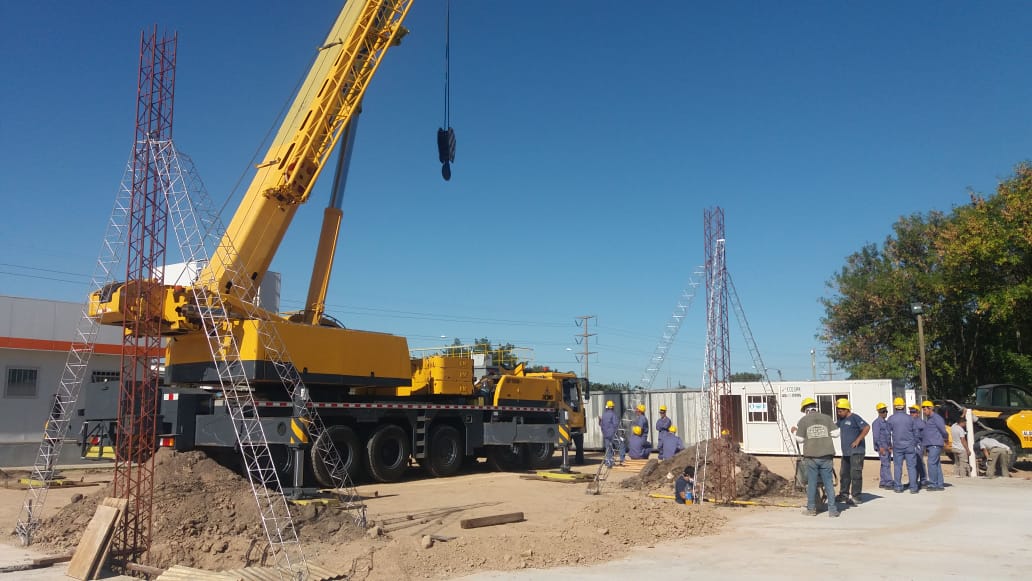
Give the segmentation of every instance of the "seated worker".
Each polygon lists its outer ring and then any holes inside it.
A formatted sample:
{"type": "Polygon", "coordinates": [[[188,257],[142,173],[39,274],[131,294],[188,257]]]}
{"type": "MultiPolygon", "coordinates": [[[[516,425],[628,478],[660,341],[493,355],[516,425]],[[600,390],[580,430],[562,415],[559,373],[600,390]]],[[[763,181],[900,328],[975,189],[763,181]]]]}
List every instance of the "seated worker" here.
{"type": "Polygon", "coordinates": [[[679,504],[692,504],[696,502],[697,498],[695,487],[695,470],[693,466],[686,466],[681,477],[675,483],[675,502],[679,504]]]}
{"type": "Polygon", "coordinates": [[[651,445],[642,434],[642,430],[640,426],[636,425],[632,427],[632,432],[628,439],[628,456],[632,459],[643,459],[647,458],[651,452],[651,445]]]}
{"type": "Polygon", "coordinates": [[[667,431],[660,432],[658,436],[658,452],[660,460],[665,460],[673,457],[678,452],[684,449],[683,441],[676,434],[676,426],[670,425],[667,431]]]}

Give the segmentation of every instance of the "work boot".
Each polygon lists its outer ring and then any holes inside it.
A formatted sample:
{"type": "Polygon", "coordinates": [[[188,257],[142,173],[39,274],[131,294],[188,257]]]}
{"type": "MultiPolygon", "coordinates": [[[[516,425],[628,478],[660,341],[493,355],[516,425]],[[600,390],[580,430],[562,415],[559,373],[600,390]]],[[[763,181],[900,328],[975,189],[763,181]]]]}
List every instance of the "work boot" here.
{"type": "Polygon", "coordinates": [[[809,516],[816,516],[817,512],[816,513],[816,509],[812,509],[804,508],[802,512],[804,515],[809,516]]]}
{"type": "Polygon", "coordinates": [[[835,512],[829,511],[829,517],[832,518],[836,518],[840,516],[840,512],[838,511],[833,511],[835,512]]]}
{"type": "Polygon", "coordinates": [[[845,500],[846,504],[850,506],[856,506],[863,503],[862,502],[858,496],[851,496],[845,500]]]}

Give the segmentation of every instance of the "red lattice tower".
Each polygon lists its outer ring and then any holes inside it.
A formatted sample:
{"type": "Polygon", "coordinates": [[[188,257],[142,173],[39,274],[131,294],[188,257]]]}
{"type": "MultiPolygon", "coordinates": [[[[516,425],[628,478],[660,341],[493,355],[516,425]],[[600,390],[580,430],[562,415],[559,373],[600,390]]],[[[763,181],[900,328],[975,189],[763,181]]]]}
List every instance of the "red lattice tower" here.
{"type": "Polygon", "coordinates": [[[164,197],[166,187],[159,172],[158,146],[171,141],[176,51],[176,36],[158,35],[156,28],[150,35],[142,34],[135,135],[131,164],[131,198],[128,216],[126,272],[123,301],[131,315],[125,318],[121,360],[114,482],[114,496],[127,500],[126,517],[114,538],[113,554],[135,561],[150,548],[151,539],[154,463],[157,428],[159,370],[162,342],[160,326],[164,293],[161,281],[155,278],[165,268],[168,207],[164,197]]]}
{"type": "Polygon", "coordinates": [[[713,463],[711,491],[716,496],[728,501],[734,497],[734,486],[733,453],[734,443],[741,435],[735,433],[734,410],[730,387],[730,356],[728,322],[728,291],[725,255],[724,212],[720,207],[704,210],[704,230],[707,313],[706,377],[710,396],[710,439],[719,438],[718,443],[709,455],[713,463]]]}

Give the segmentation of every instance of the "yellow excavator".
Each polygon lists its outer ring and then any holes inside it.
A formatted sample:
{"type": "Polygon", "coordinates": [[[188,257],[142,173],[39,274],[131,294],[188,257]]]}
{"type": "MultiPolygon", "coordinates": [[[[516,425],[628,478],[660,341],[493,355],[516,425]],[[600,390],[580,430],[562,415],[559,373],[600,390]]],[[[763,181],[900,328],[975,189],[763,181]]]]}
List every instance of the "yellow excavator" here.
{"type": "MultiPolygon", "coordinates": [[[[552,384],[553,390],[517,388],[514,376],[499,393],[485,394],[475,389],[469,358],[439,356],[412,358],[405,338],[389,334],[343,328],[323,313],[341,219],[339,187],[326,210],[304,311],[288,317],[255,307],[256,293],[295,214],[306,201],[335,148],[344,145],[341,167],[346,171],[362,97],[388,49],[397,45],[407,32],[402,24],[413,0],[350,0],[342,9],[222,237],[221,243],[191,284],[167,285],[161,279],[131,280],[109,285],[89,298],[89,312],[102,324],[120,326],[142,307],[124,297],[139,296],[138,302],[160,301],[162,316],[150,326],[167,338],[160,414],[163,419],[156,442],[177,449],[233,447],[232,426],[213,386],[219,386],[219,367],[200,312],[214,304],[224,311],[225,331],[239,346],[239,358],[258,405],[271,448],[292,446],[290,397],[283,388],[276,358],[282,352],[303,381],[311,407],[317,408],[327,429],[318,437],[332,438],[351,477],[363,474],[380,481],[400,480],[412,458],[433,476],[454,474],[467,459],[485,457],[500,469],[526,466],[533,451],[540,457],[550,453],[568,427],[572,406],[580,408],[580,426],[583,430],[582,393],[573,376],[525,377],[519,381],[552,384]],[[269,336],[279,337],[282,347],[270,353],[269,336]],[[561,392],[570,384],[577,389],[566,402],[561,392]],[[206,304],[205,296],[221,298],[206,304]]],[[[113,432],[108,405],[91,405],[88,392],[82,435],[83,450],[105,450],[113,432]]],[[[294,481],[333,485],[326,468],[315,456],[303,466],[284,452],[281,466],[295,476],[294,481]]],[[[93,402],[104,400],[94,392],[93,402]]]]}

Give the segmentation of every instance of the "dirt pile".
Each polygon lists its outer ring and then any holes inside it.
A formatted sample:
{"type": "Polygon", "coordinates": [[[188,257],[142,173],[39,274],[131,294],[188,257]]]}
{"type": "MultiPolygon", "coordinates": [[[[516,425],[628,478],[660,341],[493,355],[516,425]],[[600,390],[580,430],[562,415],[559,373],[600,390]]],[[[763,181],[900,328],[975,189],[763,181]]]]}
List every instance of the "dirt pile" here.
{"type": "Polygon", "coordinates": [[[674,480],[680,476],[686,466],[695,466],[697,486],[704,487],[707,498],[732,498],[745,500],[768,496],[794,496],[798,494],[792,482],[771,471],[754,456],[743,452],[737,446],[719,438],[686,449],[667,460],[651,459],[641,470],[638,475],[627,479],[620,484],[625,487],[650,491],[672,491],[674,480]],[[733,475],[733,495],[729,489],[732,482],[731,475],[733,475]]]}
{"type": "Polygon", "coordinates": [[[613,492],[584,507],[560,526],[543,530],[532,522],[521,523],[462,532],[458,538],[447,542],[436,542],[429,549],[420,546],[418,537],[400,536],[379,546],[372,557],[373,570],[367,579],[431,578],[449,578],[484,570],[506,570],[584,565],[621,558],[635,547],[649,546],[659,542],[717,533],[727,520],[712,506],[679,506],[670,501],[643,497],[638,493],[613,492]]]}
{"type": "MultiPolygon", "coordinates": [[[[316,506],[290,507],[307,562],[370,581],[418,578],[446,579],[484,570],[506,570],[587,564],[621,558],[637,547],[718,532],[727,520],[719,508],[706,505],[680,506],[671,501],[648,498],[640,492],[608,487],[600,497],[585,495],[583,485],[526,481],[514,474],[484,473],[445,479],[420,480],[380,486],[366,492],[372,523],[394,522],[384,527],[395,531],[383,534],[356,528],[349,513],[316,506]],[[523,522],[473,529],[461,529],[460,519],[525,510],[528,517],[523,522]],[[397,528],[410,515],[417,527],[397,528]],[[451,509],[457,497],[472,503],[451,509]],[[429,535],[440,537],[429,543],[429,535]]],[[[267,544],[248,481],[199,452],[173,453],[164,450],[156,457],[152,547],[143,563],[161,568],[177,564],[217,571],[260,563],[267,544]]],[[[52,518],[44,522],[36,537],[41,550],[56,553],[73,550],[100,500],[112,493],[110,483],[86,496],[78,495],[52,518]]]]}
{"type": "MultiPolygon", "coordinates": [[[[214,569],[232,568],[260,562],[267,543],[254,498],[247,480],[219,464],[200,451],[177,453],[162,449],[155,457],[152,544],[146,563],[161,568],[175,564],[214,569]]],[[[101,500],[112,495],[112,483],[88,495],[74,497],[72,502],[43,523],[35,539],[42,547],[56,552],[73,550],[101,500]]],[[[308,506],[291,509],[294,523],[303,544],[307,540],[332,543],[344,543],[364,534],[364,530],[355,527],[348,516],[335,509],[308,506]]]]}

